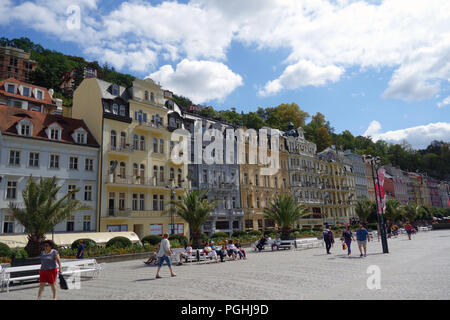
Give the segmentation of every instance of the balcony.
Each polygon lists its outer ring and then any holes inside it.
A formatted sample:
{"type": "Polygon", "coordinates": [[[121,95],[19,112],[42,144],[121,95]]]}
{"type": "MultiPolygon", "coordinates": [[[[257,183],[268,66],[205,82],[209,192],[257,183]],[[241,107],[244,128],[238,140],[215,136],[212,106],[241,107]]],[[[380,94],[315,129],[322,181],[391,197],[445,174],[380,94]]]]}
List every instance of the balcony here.
{"type": "Polygon", "coordinates": [[[164,125],[160,123],[155,123],[154,121],[146,122],[145,122],[141,121],[143,122],[138,122],[138,124],[136,127],[136,128],[152,132],[164,132],[168,130],[167,126],[164,126],[164,125]]]}
{"type": "Polygon", "coordinates": [[[129,209],[122,209],[112,208],[108,208],[107,211],[107,217],[123,217],[127,218],[131,216],[131,210],[129,209]]]}
{"type": "Polygon", "coordinates": [[[236,217],[240,216],[244,216],[244,210],[235,208],[233,209],[222,209],[216,208],[215,210],[211,212],[211,215],[214,216],[236,216],[236,217]]]}
{"type": "MultiPolygon", "coordinates": [[[[107,176],[104,181],[106,185],[124,185],[138,187],[147,187],[164,188],[172,185],[172,180],[166,180],[160,181],[153,177],[149,178],[137,176],[127,176],[123,177],[119,175],[110,174],[108,178],[107,176]]],[[[175,183],[175,188],[179,188],[186,189],[188,188],[188,182],[181,182],[179,183],[175,183]]]]}
{"type": "Polygon", "coordinates": [[[129,144],[117,146],[112,146],[114,145],[109,144],[107,149],[109,153],[119,154],[123,155],[124,154],[130,154],[134,152],[134,150],[133,146],[129,145],[129,144]]]}

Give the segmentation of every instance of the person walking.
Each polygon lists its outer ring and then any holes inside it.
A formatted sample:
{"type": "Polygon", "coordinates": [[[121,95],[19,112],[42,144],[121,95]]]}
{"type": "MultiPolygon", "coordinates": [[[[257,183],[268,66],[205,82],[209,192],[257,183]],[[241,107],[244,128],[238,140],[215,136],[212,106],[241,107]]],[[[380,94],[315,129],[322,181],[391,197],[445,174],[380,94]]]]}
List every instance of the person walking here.
{"type": "Polygon", "coordinates": [[[79,240],[78,248],[77,253],[77,259],[83,259],[84,257],[85,247],[82,240],[79,240]]]}
{"type": "Polygon", "coordinates": [[[160,243],[160,248],[157,254],[158,259],[158,267],[157,272],[155,278],[157,279],[162,277],[159,274],[161,268],[164,262],[165,261],[166,261],[171,274],[171,277],[175,277],[177,275],[173,272],[171,264],[171,260],[170,258],[172,254],[170,243],[168,239],[170,235],[166,234],[164,234],[163,238],[160,243]]]}
{"type": "Polygon", "coordinates": [[[58,273],[57,265],[59,268],[59,274],[62,270],[61,262],[59,254],[57,250],[53,249],[54,245],[53,241],[49,240],[46,240],[43,242],[44,246],[44,251],[42,251],[40,256],[41,262],[40,276],[39,280],[40,284],[37,299],[40,300],[43,291],[47,282],[51,287],[53,295],[53,300],[56,300],[56,284],[55,284],[58,273]]]}
{"type": "Polygon", "coordinates": [[[412,225],[408,220],[405,225],[405,229],[407,233],[409,241],[410,239],[411,241],[411,235],[413,232],[413,227],[412,225]]]}
{"type": "Polygon", "coordinates": [[[345,230],[342,232],[341,239],[345,244],[347,246],[348,256],[352,255],[351,254],[351,244],[352,240],[354,240],[352,232],[350,229],[351,228],[347,225],[346,224],[345,230]]]}
{"type": "Polygon", "coordinates": [[[334,243],[334,236],[332,231],[331,230],[329,225],[326,225],[325,229],[323,231],[323,240],[324,238],[327,254],[330,254],[330,250],[332,246],[334,243]]]}
{"type": "Polygon", "coordinates": [[[357,240],[358,246],[360,253],[360,257],[366,257],[367,251],[367,242],[370,241],[368,237],[368,233],[367,229],[364,228],[362,224],[360,224],[358,229],[356,233],[357,233],[357,240]],[[362,248],[364,249],[364,253],[363,255],[362,248]]]}

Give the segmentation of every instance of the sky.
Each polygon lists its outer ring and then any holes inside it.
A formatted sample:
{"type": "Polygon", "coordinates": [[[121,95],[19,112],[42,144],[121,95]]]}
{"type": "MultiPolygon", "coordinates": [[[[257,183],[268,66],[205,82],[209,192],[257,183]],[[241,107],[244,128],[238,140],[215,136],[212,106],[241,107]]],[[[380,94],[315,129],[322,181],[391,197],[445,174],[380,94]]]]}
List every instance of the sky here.
{"type": "Polygon", "coordinates": [[[167,89],[188,97],[195,103],[210,105],[221,111],[235,107],[238,111],[256,111],[258,107],[274,107],[282,103],[294,102],[311,115],[321,111],[338,133],[348,129],[355,135],[363,135],[396,143],[406,140],[415,148],[424,148],[433,140],[450,141],[450,0],[186,0],[182,1],[106,0],[0,0],[0,36],[10,38],[27,37],[47,48],[112,65],[118,70],[142,78],[150,77],[167,89]]]}

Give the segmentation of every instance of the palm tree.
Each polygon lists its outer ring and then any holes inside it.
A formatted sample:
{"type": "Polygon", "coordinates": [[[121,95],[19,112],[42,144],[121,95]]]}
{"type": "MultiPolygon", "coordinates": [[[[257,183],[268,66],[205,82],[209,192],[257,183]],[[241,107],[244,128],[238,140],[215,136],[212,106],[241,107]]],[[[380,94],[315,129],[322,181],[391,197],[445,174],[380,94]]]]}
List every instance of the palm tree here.
{"type": "Polygon", "coordinates": [[[80,190],[76,189],[70,191],[64,196],[57,201],[56,197],[62,186],[57,186],[56,177],[50,178],[41,178],[38,184],[30,177],[27,182],[27,186],[22,192],[25,207],[23,209],[16,204],[11,202],[9,205],[9,210],[17,221],[24,226],[28,234],[28,242],[25,249],[30,257],[38,257],[42,249],[41,245],[45,238],[45,233],[49,232],[58,224],[66,219],[75,212],[81,210],[88,210],[91,208],[84,205],[79,201],[73,198],[73,195],[80,190]]]}
{"type": "Polygon", "coordinates": [[[277,195],[268,205],[268,207],[264,208],[265,218],[270,219],[274,221],[280,226],[282,234],[281,235],[281,239],[288,239],[293,225],[297,220],[303,216],[310,215],[310,212],[306,211],[306,207],[302,204],[297,203],[291,195],[287,194],[277,195]]]}
{"type": "Polygon", "coordinates": [[[414,203],[409,203],[403,207],[404,213],[407,220],[411,222],[411,223],[415,221],[421,212],[422,210],[422,206],[414,203]]]}
{"type": "Polygon", "coordinates": [[[401,216],[401,211],[402,206],[400,202],[396,200],[387,200],[386,203],[385,218],[393,223],[395,223],[401,216]]]}
{"type": "Polygon", "coordinates": [[[359,218],[362,223],[366,223],[368,218],[371,214],[373,207],[373,202],[369,200],[364,200],[360,201],[357,201],[355,207],[355,211],[359,218]]]}
{"type": "Polygon", "coordinates": [[[207,200],[207,195],[210,190],[196,190],[185,193],[183,196],[182,194],[181,200],[177,201],[173,201],[169,202],[175,207],[175,213],[185,220],[189,225],[190,230],[194,246],[198,246],[201,238],[201,228],[210,216],[210,212],[215,208],[216,204],[207,200]]]}

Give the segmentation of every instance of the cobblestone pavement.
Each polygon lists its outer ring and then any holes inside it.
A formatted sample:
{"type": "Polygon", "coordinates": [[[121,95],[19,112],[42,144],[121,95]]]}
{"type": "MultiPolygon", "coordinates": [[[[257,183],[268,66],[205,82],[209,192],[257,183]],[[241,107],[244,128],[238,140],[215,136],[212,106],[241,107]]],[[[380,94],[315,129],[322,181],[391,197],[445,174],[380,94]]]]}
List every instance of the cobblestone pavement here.
{"type": "MultiPolygon", "coordinates": [[[[325,249],[320,248],[298,251],[261,252],[255,253],[248,249],[248,260],[196,265],[192,264],[174,267],[178,277],[170,278],[168,268],[164,265],[161,274],[163,278],[155,280],[156,267],[147,266],[140,260],[104,264],[104,269],[97,279],[82,281],[80,290],[57,291],[59,300],[77,299],[251,299],[450,299],[450,230],[420,232],[410,241],[404,236],[389,240],[390,254],[381,254],[381,242],[376,241],[368,243],[368,256],[360,259],[358,250],[355,245],[352,257],[347,257],[338,241],[332,250],[332,254],[326,256],[325,249]],[[381,290],[371,290],[367,289],[367,268],[373,264],[381,269],[381,290]]],[[[0,300],[11,299],[35,299],[37,294],[37,284],[12,287],[9,294],[0,292],[0,300]]],[[[51,299],[51,291],[48,286],[44,292],[43,299],[51,299]]]]}

